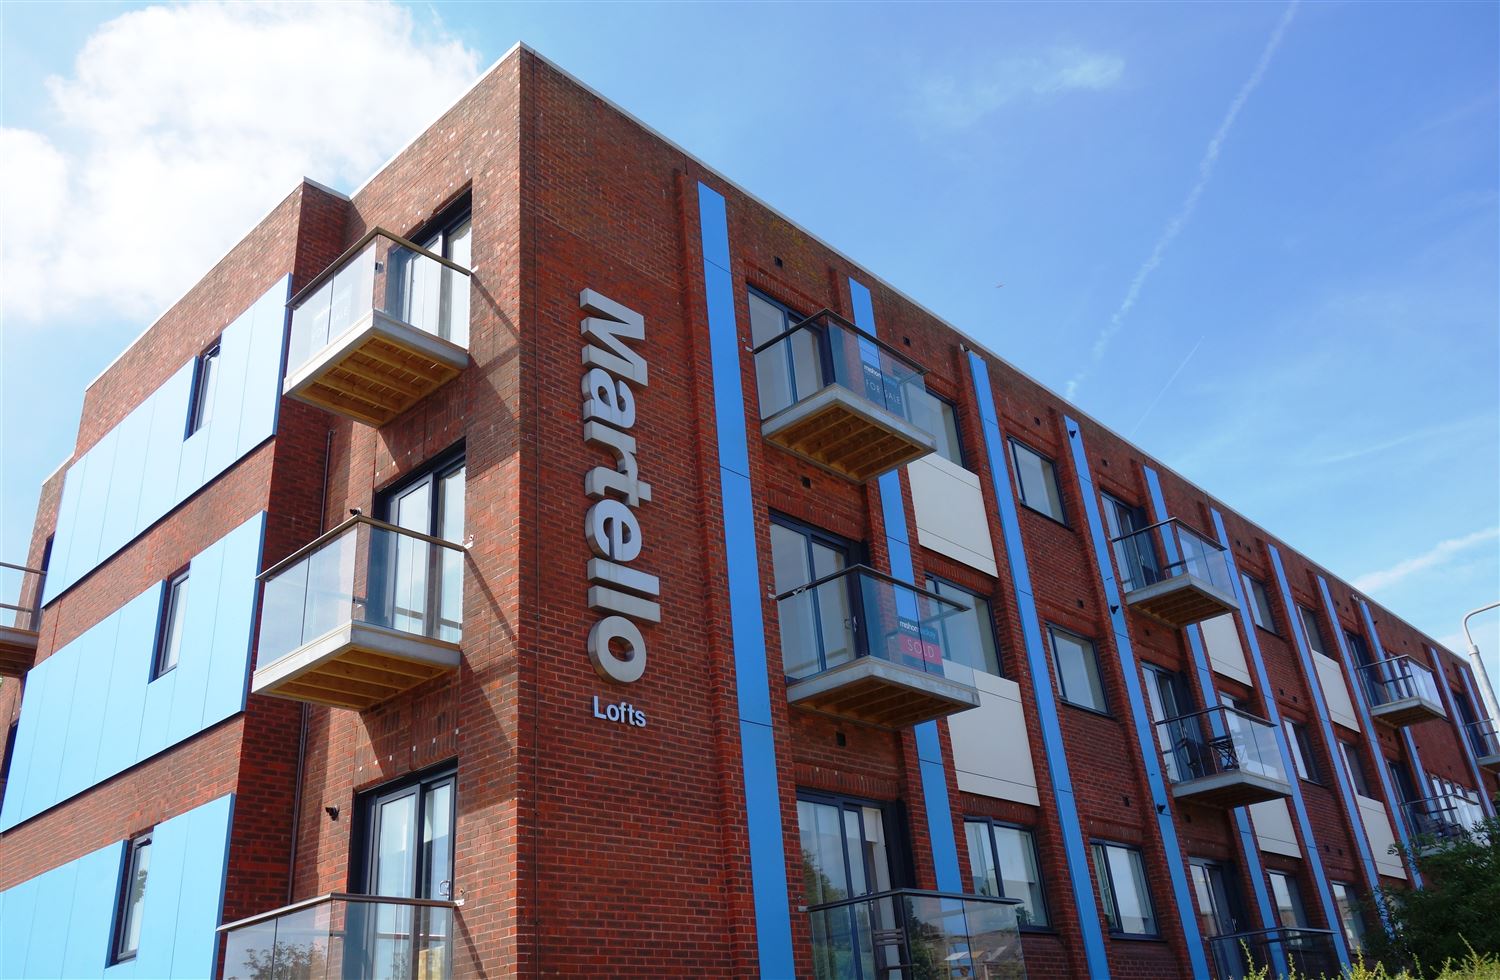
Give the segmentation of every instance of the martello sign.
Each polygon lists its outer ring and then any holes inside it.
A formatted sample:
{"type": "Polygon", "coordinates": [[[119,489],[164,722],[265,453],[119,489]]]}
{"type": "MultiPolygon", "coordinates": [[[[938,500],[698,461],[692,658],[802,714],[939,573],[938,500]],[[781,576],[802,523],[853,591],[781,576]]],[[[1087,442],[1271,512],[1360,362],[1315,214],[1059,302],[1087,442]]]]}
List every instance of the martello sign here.
{"type": "Polygon", "coordinates": [[[580,323],[586,343],[582,352],[582,432],[585,443],[607,455],[612,462],[593,466],[585,476],[585,492],[592,502],[584,516],[584,533],[593,556],[587,566],[589,608],[604,615],[592,625],[587,643],[590,660],[602,678],[619,683],[633,683],[643,676],[647,662],[647,646],[639,624],[660,622],[659,579],[633,565],[642,555],[643,539],[635,508],[651,500],[651,485],[640,478],[633,430],[637,419],[635,389],[648,386],[647,362],[626,341],[642,342],[646,325],[642,315],[592,290],[583,289],[578,302],[587,315],[580,323]]]}

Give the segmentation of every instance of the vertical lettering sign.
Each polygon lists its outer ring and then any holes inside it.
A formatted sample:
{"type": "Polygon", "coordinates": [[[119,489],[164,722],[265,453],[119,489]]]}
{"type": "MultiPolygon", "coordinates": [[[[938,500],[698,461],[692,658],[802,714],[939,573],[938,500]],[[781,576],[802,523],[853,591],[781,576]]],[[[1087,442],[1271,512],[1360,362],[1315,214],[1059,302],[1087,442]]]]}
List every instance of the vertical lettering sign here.
{"type": "MultiPolygon", "coordinates": [[[[593,502],[586,513],[584,531],[593,556],[587,564],[589,608],[604,615],[592,627],[587,641],[589,656],[598,674],[610,681],[628,685],[642,678],[647,664],[647,647],[639,623],[660,623],[659,578],[631,565],[642,555],[642,535],[635,509],[651,499],[651,485],[640,479],[633,431],[636,421],[635,389],[648,385],[647,361],[626,343],[644,341],[644,316],[592,290],[583,289],[578,302],[586,314],[580,328],[586,343],[582,352],[582,429],[585,443],[607,454],[612,463],[593,466],[585,476],[585,492],[593,502]]],[[[626,713],[630,724],[645,725],[645,716],[631,708],[626,713]]],[[[601,717],[596,697],[593,712],[601,717]]]]}

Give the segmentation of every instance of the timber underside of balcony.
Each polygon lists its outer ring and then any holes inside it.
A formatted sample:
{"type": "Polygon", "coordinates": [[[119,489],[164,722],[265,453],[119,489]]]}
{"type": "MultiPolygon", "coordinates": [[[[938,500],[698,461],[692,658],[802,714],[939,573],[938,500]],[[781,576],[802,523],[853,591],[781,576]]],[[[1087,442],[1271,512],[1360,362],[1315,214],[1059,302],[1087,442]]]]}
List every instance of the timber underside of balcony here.
{"type": "Polygon", "coordinates": [[[256,670],[251,692],[352,710],[367,710],[437,677],[457,671],[461,656],[457,644],[357,623],[346,625],[256,670]]]}
{"type": "Polygon", "coordinates": [[[763,434],[771,442],[852,482],[862,483],[930,453],[933,448],[933,439],[914,426],[871,402],[838,386],[831,386],[767,419],[763,426],[763,434]]]}
{"type": "Polygon", "coordinates": [[[465,349],[376,312],[362,325],[348,331],[288,377],[285,393],[305,402],[376,428],[389,422],[456,377],[468,362],[465,349]]]}
{"type": "Polygon", "coordinates": [[[1376,721],[1396,727],[1404,727],[1435,719],[1447,717],[1441,707],[1422,697],[1408,697],[1394,700],[1384,704],[1370,706],[1371,717],[1376,721]]]}
{"type": "Polygon", "coordinates": [[[1180,800],[1228,809],[1290,796],[1290,786],[1286,781],[1239,770],[1223,772],[1175,783],[1172,787],[1173,797],[1180,800]]]}
{"type": "Polygon", "coordinates": [[[1181,575],[1131,590],[1124,599],[1131,608],[1173,628],[1178,629],[1213,618],[1238,608],[1234,600],[1216,587],[1192,575],[1181,575]]]}
{"type": "Polygon", "coordinates": [[[0,627],[0,676],[20,677],[34,665],[38,638],[38,632],[10,627],[0,627]]]}
{"type": "Polygon", "coordinates": [[[861,657],[811,677],[788,683],[788,701],[795,707],[885,728],[904,728],[975,707],[979,704],[979,694],[974,688],[939,675],[904,668],[872,657],[861,657]]]}

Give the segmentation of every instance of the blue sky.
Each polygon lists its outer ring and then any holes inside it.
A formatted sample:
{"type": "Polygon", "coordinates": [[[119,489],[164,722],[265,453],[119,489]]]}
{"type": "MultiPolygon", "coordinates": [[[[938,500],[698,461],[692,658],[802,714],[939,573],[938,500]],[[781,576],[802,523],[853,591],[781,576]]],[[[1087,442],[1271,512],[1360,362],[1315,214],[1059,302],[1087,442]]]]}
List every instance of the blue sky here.
{"type": "MultiPolygon", "coordinates": [[[[1440,639],[1454,644],[1462,612],[1500,596],[1500,11],[1494,4],[723,5],[328,5],[313,7],[70,5],[5,4],[3,22],[4,219],[0,553],[23,555],[39,483],[69,454],[84,386],[304,174],[349,191],[519,38],[524,40],[734,180],[1215,494],[1440,639]]],[[[1476,621],[1492,674],[1500,681],[1500,614],[1476,621]]]]}

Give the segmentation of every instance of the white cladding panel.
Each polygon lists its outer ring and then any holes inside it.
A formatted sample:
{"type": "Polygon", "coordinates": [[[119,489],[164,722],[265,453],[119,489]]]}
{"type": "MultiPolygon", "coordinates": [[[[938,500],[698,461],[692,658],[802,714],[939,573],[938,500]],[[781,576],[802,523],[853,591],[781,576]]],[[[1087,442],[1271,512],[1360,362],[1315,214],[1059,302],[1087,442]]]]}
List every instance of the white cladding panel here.
{"type": "Polygon", "coordinates": [[[908,465],[907,470],[911,488],[919,542],[921,546],[959,561],[992,576],[998,573],[978,475],[933,453],[908,465]]]}
{"type": "Polygon", "coordinates": [[[1265,851],[1293,857],[1302,857],[1294,828],[1290,810],[1285,799],[1275,799],[1254,804],[1250,807],[1253,825],[1260,848],[1265,851]]]}
{"type": "Polygon", "coordinates": [[[1205,621],[1201,625],[1202,634],[1212,666],[1215,672],[1247,685],[1253,686],[1237,627],[1232,614],[1227,613],[1205,621]]]}
{"type": "Polygon", "coordinates": [[[1326,656],[1314,652],[1313,657],[1317,672],[1319,682],[1323,692],[1331,720],[1347,728],[1360,730],[1359,723],[1342,670],[1337,662],[1326,656]]]}
{"type": "Polygon", "coordinates": [[[1395,839],[1391,823],[1383,802],[1355,794],[1360,815],[1378,872],[1383,875],[1405,879],[1406,873],[1399,856],[1390,851],[1395,839]]]}
{"type": "Polygon", "coordinates": [[[974,671],[974,683],[980,692],[981,706],[953,715],[948,719],[958,786],[963,791],[1035,806],[1039,801],[1027,730],[1018,686],[1015,682],[980,671],[974,671]]]}

